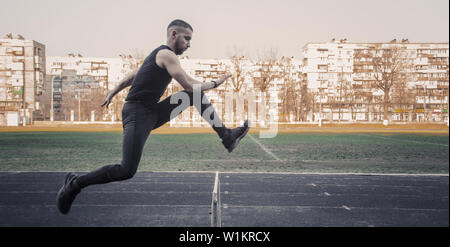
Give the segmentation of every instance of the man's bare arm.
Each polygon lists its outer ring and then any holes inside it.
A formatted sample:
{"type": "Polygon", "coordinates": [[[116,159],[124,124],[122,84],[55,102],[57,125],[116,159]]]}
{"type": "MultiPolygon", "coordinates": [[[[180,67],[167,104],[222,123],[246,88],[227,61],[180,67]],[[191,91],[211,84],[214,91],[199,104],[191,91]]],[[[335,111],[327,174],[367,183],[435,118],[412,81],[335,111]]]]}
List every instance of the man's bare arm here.
{"type": "MultiPolygon", "coordinates": [[[[222,84],[229,78],[231,77],[231,74],[226,74],[226,75],[219,79],[215,81],[201,83],[201,90],[204,91],[216,88],[222,84]]],[[[197,81],[188,75],[187,75],[190,80],[193,81],[197,81]]]]}
{"type": "Polygon", "coordinates": [[[110,103],[111,103],[113,97],[118,93],[127,87],[130,86],[137,72],[137,70],[135,70],[124,78],[115,88],[108,92],[107,96],[106,96],[105,100],[101,105],[102,107],[106,105],[107,108],[110,103]]]}
{"type": "Polygon", "coordinates": [[[172,52],[163,50],[159,52],[157,56],[157,60],[159,60],[160,64],[163,65],[171,76],[180,83],[185,90],[192,93],[194,85],[201,85],[201,91],[209,90],[215,88],[221,84],[231,76],[229,75],[224,77],[215,82],[214,81],[208,82],[203,83],[189,76],[182,68],[180,64],[177,56],[172,52]]]}

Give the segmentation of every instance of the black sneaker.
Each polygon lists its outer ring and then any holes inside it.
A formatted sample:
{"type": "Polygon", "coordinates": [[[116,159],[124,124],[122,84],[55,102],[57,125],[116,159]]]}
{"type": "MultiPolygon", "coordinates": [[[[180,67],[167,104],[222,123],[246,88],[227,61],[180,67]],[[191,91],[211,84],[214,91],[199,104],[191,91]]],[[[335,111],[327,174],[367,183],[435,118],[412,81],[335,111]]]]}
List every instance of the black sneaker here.
{"type": "Polygon", "coordinates": [[[240,141],[247,133],[249,129],[249,124],[248,120],[246,120],[243,126],[235,128],[236,129],[226,129],[224,136],[222,138],[222,142],[225,147],[228,151],[228,152],[232,152],[236,146],[237,146],[240,141]]]}
{"type": "Polygon", "coordinates": [[[73,173],[68,173],[65,178],[64,184],[63,185],[57,194],[56,200],[57,202],[57,206],[59,210],[62,214],[67,214],[69,211],[71,207],[72,203],[77,195],[81,190],[80,186],[77,184],[75,180],[78,176],[77,176],[73,173]]]}

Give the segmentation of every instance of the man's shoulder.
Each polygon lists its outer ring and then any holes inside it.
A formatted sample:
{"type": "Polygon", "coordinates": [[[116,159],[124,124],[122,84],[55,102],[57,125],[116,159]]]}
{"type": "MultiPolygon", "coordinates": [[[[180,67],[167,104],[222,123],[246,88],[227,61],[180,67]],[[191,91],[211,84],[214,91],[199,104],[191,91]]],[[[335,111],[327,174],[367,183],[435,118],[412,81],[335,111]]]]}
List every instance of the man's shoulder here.
{"type": "Polygon", "coordinates": [[[159,46],[152,50],[148,56],[146,57],[149,58],[154,57],[161,52],[166,53],[164,52],[171,51],[167,46],[163,45],[162,45],[160,46],[159,46]]]}
{"type": "Polygon", "coordinates": [[[156,64],[161,68],[166,68],[167,63],[168,64],[172,64],[178,60],[178,58],[175,54],[174,52],[169,49],[162,49],[156,52],[158,53],[155,54],[156,58],[156,64]]]}
{"type": "Polygon", "coordinates": [[[157,47],[150,53],[158,53],[162,51],[167,52],[167,51],[171,52],[170,46],[169,48],[167,45],[161,45],[157,47]]]}
{"type": "Polygon", "coordinates": [[[165,56],[175,55],[171,50],[167,49],[161,49],[157,51],[157,54],[161,54],[165,56]]]}
{"type": "Polygon", "coordinates": [[[178,59],[174,52],[169,49],[162,49],[158,51],[157,52],[156,54],[157,60],[172,61],[170,60],[178,59]]]}

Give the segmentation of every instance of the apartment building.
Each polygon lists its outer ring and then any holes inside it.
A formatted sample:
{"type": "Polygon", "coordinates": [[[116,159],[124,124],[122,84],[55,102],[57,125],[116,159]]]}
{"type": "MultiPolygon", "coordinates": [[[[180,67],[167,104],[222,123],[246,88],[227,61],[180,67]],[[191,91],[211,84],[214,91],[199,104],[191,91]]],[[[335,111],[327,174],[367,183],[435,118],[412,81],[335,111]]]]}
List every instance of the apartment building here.
{"type": "Polygon", "coordinates": [[[75,70],[77,75],[83,75],[92,77],[99,82],[100,86],[108,90],[114,88],[119,81],[128,73],[136,68],[141,64],[140,60],[134,58],[129,55],[122,55],[118,58],[104,58],[84,57],[80,54],[74,53],[70,53],[66,56],[62,57],[47,57],[47,65],[48,63],[47,72],[48,75],[60,75],[63,70],[75,70]]]}
{"type": "MultiPolygon", "coordinates": [[[[80,54],[74,53],[70,53],[66,56],[62,57],[47,57],[47,63],[48,87],[50,91],[53,84],[53,112],[55,113],[54,120],[88,121],[92,119],[98,121],[115,121],[121,118],[121,109],[127,90],[123,91],[115,97],[112,104],[108,109],[104,109],[97,107],[93,113],[93,107],[89,107],[89,113],[84,112],[81,106],[90,105],[93,100],[97,101],[107,93],[107,91],[112,89],[128,74],[140,66],[142,61],[129,55],[121,55],[117,58],[106,58],[84,57],[80,54]],[[66,98],[72,96],[73,102],[66,98]],[[63,105],[68,109],[61,110],[63,105]],[[60,102],[65,101],[65,105],[60,102]],[[69,109],[66,104],[70,104],[69,109]]],[[[50,106],[46,116],[52,119],[50,106]]]]}
{"type": "Polygon", "coordinates": [[[449,43],[411,43],[406,39],[380,43],[357,43],[349,42],[345,39],[333,41],[322,43],[308,43],[303,50],[303,71],[309,94],[311,95],[314,110],[308,116],[308,121],[316,121],[320,119],[326,121],[381,121],[387,119],[391,121],[428,121],[441,122],[448,121],[449,43]],[[389,96],[385,99],[385,94],[389,96]]]}
{"type": "MultiPolygon", "coordinates": [[[[388,121],[448,122],[449,68],[449,43],[411,43],[407,40],[403,40],[380,43],[354,43],[343,39],[320,43],[309,43],[303,48],[303,60],[286,57],[276,59],[254,60],[244,57],[235,57],[224,59],[198,59],[180,58],[181,65],[191,76],[205,82],[218,79],[227,73],[232,73],[232,77],[218,89],[207,91],[206,94],[226,125],[236,125],[251,117],[261,126],[274,121],[289,122],[309,122],[326,121],[349,122],[362,121],[366,122],[383,121],[386,114],[388,121]],[[393,75],[387,98],[382,83],[380,64],[385,66],[395,58],[398,63],[396,74],[391,73],[393,68],[387,68],[384,72],[393,75]]],[[[95,98],[100,98],[130,72],[141,65],[143,59],[136,59],[128,55],[121,55],[117,58],[92,58],[73,53],[63,57],[45,57],[45,46],[35,41],[28,41],[19,36],[8,36],[0,41],[0,124],[5,125],[29,124],[33,119],[41,120],[110,121],[120,121],[123,102],[128,90],[123,90],[114,100],[108,109],[91,109],[95,98]]],[[[208,126],[195,109],[191,108],[169,123],[173,126],[208,126]]],[[[178,83],[172,82],[163,98],[183,89],[178,83]]]]}
{"type": "Polygon", "coordinates": [[[0,39],[0,126],[13,126],[31,124],[35,114],[40,115],[40,106],[37,97],[42,94],[45,77],[46,64],[45,45],[33,40],[26,40],[23,36],[19,35],[14,36],[8,33],[3,39],[0,39]]]}
{"type": "Polygon", "coordinates": [[[79,75],[76,70],[67,69],[63,69],[59,75],[47,75],[44,87],[44,92],[38,99],[41,106],[42,115],[38,116],[35,116],[35,120],[66,121],[99,121],[103,113],[102,109],[98,107],[100,105],[99,101],[103,100],[106,91],[94,77],[89,75],[79,75]],[[97,114],[91,112],[97,110],[97,114]]]}

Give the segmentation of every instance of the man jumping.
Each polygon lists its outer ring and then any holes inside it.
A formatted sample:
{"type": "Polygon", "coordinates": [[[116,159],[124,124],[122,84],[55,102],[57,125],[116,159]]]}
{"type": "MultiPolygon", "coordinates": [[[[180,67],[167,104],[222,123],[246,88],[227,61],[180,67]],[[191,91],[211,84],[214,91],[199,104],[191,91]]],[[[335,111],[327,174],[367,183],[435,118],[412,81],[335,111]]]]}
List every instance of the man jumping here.
{"type": "Polygon", "coordinates": [[[219,117],[205,95],[204,91],[216,88],[226,81],[231,75],[227,75],[216,81],[204,83],[192,78],[182,69],[177,55],[180,55],[190,47],[193,31],[192,26],[182,20],[173,20],[167,28],[167,43],[156,48],[144,61],[141,67],[134,73],[122,80],[116,88],[109,92],[102,106],[108,106],[115,95],[126,87],[131,86],[122,110],[123,137],[122,156],[121,164],[107,165],[84,175],[79,176],[73,173],[68,173],[63,184],[56,197],[57,207],[62,214],[68,213],[75,198],[82,189],[90,185],[101,184],[129,179],[135,176],[145,143],[151,131],[168,122],[190,106],[194,105],[203,118],[209,123],[221,139],[224,146],[230,153],[249,130],[248,120],[240,127],[229,129],[224,127],[219,117]],[[162,101],[159,101],[173,77],[185,89],[168,97],[162,101]],[[197,87],[200,90],[198,104],[194,104],[197,87]],[[189,104],[184,103],[182,99],[189,100],[189,104]]]}

